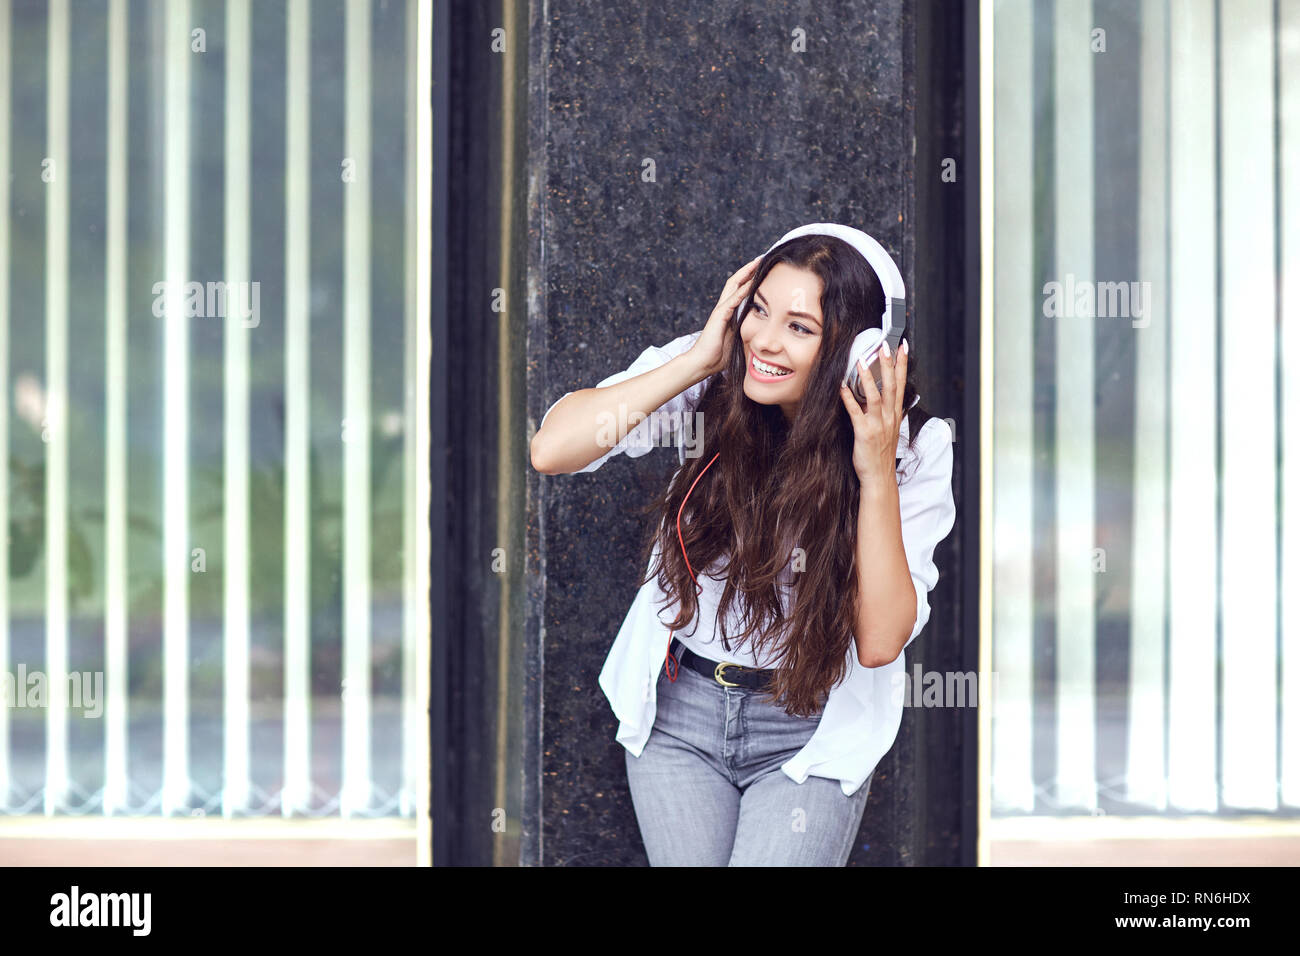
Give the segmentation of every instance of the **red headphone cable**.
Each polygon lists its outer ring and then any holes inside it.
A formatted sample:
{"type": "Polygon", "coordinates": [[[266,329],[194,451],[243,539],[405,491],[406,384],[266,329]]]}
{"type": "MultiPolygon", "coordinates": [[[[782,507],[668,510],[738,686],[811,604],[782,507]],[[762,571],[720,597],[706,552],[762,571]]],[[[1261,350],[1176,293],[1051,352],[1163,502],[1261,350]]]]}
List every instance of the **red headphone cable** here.
{"type": "MultiPolygon", "coordinates": [[[[684,544],[684,539],[681,532],[681,516],[687,500],[705,471],[710,467],[720,454],[720,451],[701,471],[684,497],[680,507],[677,522],[679,541],[688,570],[697,588],[697,596],[703,592],[691,568],[684,544]]],[[[671,639],[675,629],[670,632],[670,640],[666,649],[666,656],[665,667],[671,681],[675,682],[678,676],[679,664],[671,655],[671,639]]]]}

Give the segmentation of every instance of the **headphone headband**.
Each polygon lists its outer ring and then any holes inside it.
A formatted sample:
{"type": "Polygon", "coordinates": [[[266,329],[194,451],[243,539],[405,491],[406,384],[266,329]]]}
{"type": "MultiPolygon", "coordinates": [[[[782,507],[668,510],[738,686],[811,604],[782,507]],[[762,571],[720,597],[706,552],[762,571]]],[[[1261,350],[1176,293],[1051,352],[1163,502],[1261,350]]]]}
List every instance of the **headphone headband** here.
{"type": "MultiPolygon", "coordinates": [[[[879,242],[861,230],[837,223],[821,222],[807,224],[791,230],[770,246],[765,255],[789,240],[802,236],[815,234],[828,235],[844,241],[859,251],[872,267],[882,286],[885,299],[885,308],[880,325],[885,337],[893,340],[900,337],[905,320],[905,288],[900,270],[892,258],[879,242]]],[[[748,296],[737,309],[737,319],[741,316],[749,301],[748,296]]]]}

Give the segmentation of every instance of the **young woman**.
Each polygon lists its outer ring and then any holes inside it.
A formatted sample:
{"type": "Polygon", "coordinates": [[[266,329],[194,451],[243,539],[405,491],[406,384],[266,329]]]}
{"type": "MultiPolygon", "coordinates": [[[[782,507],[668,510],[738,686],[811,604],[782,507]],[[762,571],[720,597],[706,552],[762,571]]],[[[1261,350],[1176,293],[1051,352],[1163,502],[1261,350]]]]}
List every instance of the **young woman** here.
{"type": "Polygon", "coordinates": [[[852,228],[812,223],[730,276],[704,329],[644,352],[631,366],[590,388],[566,394],[549,409],[530,446],[533,466],[547,475],[594,471],[615,454],[642,456],[666,434],[676,441],[681,467],[645,513],[658,517],[646,544],[647,572],[598,679],[618,719],[633,804],[651,865],[845,865],[853,847],[877,763],[894,742],[902,712],[903,650],[929,619],[928,593],[938,579],[933,550],[953,527],[951,430],[918,405],[908,342],[880,359],[881,391],[864,368],[865,406],[842,383],[854,337],[881,324],[886,295],[852,228]]]}

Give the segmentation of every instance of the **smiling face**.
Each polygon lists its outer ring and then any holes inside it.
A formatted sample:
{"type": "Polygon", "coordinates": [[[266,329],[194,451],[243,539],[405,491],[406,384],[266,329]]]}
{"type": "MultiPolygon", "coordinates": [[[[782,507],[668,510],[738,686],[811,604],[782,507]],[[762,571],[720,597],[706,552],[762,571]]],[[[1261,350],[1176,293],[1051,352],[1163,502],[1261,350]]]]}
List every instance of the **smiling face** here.
{"type": "Polygon", "coordinates": [[[820,304],[823,283],[815,273],[779,261],[768,273],[754,295],[754,305],[745,317],[740,329],[747,367],[744,385],[745,395],[759,404],[779,404],[787,420],[793,420],[809,380],[823,336],[823,320],[820,304]]]}

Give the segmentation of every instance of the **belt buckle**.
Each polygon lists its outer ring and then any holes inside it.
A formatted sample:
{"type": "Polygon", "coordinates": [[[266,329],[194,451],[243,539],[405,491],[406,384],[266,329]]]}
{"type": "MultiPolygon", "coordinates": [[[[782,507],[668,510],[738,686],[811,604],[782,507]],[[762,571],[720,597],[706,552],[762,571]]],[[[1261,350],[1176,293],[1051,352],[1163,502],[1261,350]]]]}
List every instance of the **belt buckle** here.
{"type": "Polygon", "coordinates": [[[725,686],[735,687],[741,685],[727,680],[722,676],[722,670],[727,667],[741,667],[741,665],[729,662],[719,662],[715,668],[714,675],[717,682],[725,686]]]}

